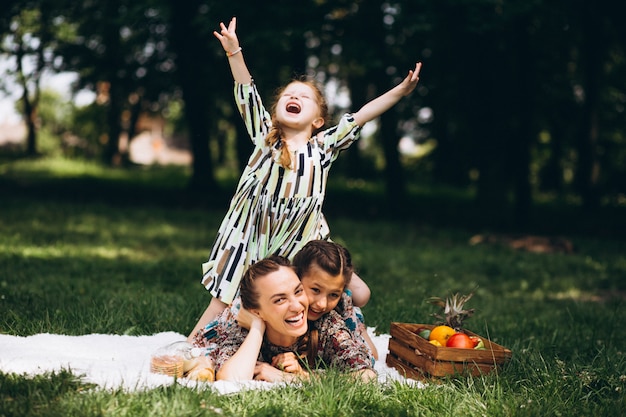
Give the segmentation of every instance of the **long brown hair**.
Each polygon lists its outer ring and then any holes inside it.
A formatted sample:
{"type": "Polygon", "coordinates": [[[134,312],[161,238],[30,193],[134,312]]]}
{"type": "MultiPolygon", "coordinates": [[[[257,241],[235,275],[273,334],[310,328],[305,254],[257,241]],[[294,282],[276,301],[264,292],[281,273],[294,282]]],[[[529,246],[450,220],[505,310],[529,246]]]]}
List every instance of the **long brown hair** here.
{"type": "MultiPolygon", "coordinates": [[[[250,309],[256,309],[260,307],[259,302],[259,294],[256,288],[256,280],[278,270],[281,267],[292,267],[291,263],[287,258],[280,256],[270,256],[255,263],[247,269],[242,278],[240,285],[240,295],[243,308],[250,309]]],[[[302,363],[311,369],[315,367],[319,340],[318,330],[309,327],[304,335],[299,338],[296,350],[296,354],[302,363]]]]}
{"type": "Polygon", "coordinates": [[[277,90],[271,110],[272,127],[266,137],[266,144],[280,152],[279,161],[280,165],[286,169],[290,169],[292,164],[290,153],[285,151],[286,147],[283,140],[283,132],[279,122],[276,118],[276,109],[278,101],[288,86],[295,82],[304,84],[310,87],[314,93],[320,112],[319,116],[324,119],[324,123],[321,127],[314,130],[311,135],[317,134],[324,126],[327,120],[329,111],[327,102],[320,87],[314,82],[303,77],[299,77],[292,80],[291,82],[277,90]]]}
{"type": "Polygon", "coordinates": [[[256,280],[278,270],[281,266],[292,267],[291,263],[287,258],[279,256],[270,256],[255,263],[247,269],[242,278],[240,285],[240,294],[242,305],[245,309],[259,309],[259,294],[256,288],[256,280]]]}

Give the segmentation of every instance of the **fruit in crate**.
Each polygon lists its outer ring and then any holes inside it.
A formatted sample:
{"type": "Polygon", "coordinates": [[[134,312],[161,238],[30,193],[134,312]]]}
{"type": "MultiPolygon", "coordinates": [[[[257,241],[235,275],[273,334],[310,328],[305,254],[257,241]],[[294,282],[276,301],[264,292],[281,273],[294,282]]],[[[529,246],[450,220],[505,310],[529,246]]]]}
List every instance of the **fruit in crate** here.
{"type": "Polygon", "coordinates": [[[473,346],[475,349],[484,348],[484,343],[480,337],[476,336],[469,336],[473,343],[473,346]]]}
{"type": "Polygon", "coordinates": [[[446,346],[447,342],[450,337],[457,332],[451,327],[446,325],[439,325],[441,326],[434,327],[430,333],[428,340],[434,340],[438,341],[441,346],[446,346]]]}
{"type": "Polygon", "coordinates": [[[464,321],[472,316],[475,310],[471,309],[465,310],[464,308],[465,304],[472,298],[473,292],[468,295],[460,295],[457,293],[445,299],[437,297],[432,297],[427,300],[429,303],[439,307],[443,310],[443,314],[433,314],[433,317],[443,321],[441,324],[444,324],[452,328],[458,332],[462,330],[462,326],[464,321]]]}
{"type": "Polygon", "coordinates": [[[441,321],[435,324],[404,323],[392,322],[390,330],[389,351],[385,362],[406,375],[414,378],[450,376],[459,374],[477,376],[487,373],[511,358],[512,354],[510,350],[463,328],[464,321],[473,315],[474,309],[465,309],[465,304],[473,295],[465,295],[454,294],[446,299],[432,297],[426,301],[442,308],[441,314],[432,314],[441,321]],[[428,339],[424,336],[428,334],[428,339]],[[439,342],[443,339],[444,343],[439,342]]]}
{"type": "Polygon", "coordinates": [[[472,316],[475,310],[473,309],[465,309],[465,304],[473,297],[473,292],[468,295],[461,295],[456,293],[445,299],[437,297],[432,297],[427,300],[430,304],[436,305],[442,309],[442,313],[436,313],[432,315],[441,321],[440,325],[434,328],[431,332],[429,340],[437,339],[442,346],[467,349],[478,348],[480,338],[471,339],[468,335],[463,332],[463,325],[464,321],[472,316]]]}
{"type": "Polygon", "coordinates": [[[415,333],[419,336],[427,340],[429,340],[429,338],[431,331],[429,328],[425,327],[421,327],[417,329],[416,329],[415,333]]]}
{"type": "Polygon", "coordinates": [[[446,343],[446,347],[458,348],[467,349],[474,349],[474,343],[467,334],[459,332],[460,333],[456,333],[449,337],[446,343]]]}

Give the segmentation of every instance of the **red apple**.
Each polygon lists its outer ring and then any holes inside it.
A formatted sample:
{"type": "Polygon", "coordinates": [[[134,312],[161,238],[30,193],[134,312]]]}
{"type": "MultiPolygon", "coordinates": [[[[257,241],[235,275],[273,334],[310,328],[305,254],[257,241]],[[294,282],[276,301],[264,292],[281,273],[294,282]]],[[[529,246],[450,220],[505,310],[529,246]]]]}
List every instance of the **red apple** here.
{"type": "Polygon", "coordinates": [[[450,337],[446,343],[446,347],[458,348],[469,349],[474,349],[474,343],[469,336],[463,333],[456,333],[450,337]]]}
{"type": "Polygon", "coordinates": [[[471,340],[472,340],[474,344],[474,348],[478,345],[481,340],[481,338],[477,336],[469,336],[471,340]]]}

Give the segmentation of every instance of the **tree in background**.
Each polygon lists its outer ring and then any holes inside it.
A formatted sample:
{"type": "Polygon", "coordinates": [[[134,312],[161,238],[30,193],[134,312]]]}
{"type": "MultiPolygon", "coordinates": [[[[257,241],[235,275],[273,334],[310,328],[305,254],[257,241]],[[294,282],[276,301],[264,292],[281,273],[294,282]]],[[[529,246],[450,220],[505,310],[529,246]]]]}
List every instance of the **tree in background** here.
{"type": "Polygon", "coordinates": [[[126,0],[114,0],[103,2],[85,0],[81,1],[66,1],[57,12],[73,23],[76,36],[60,45],[59,52],[64,58],[65,65],[63,69],[77,72],[79,76],[75,89],[88,89],[98,94],[97,103],[107,108],[107,122],[100,137],[104,146],[103,159],[106,163],[119,165],[127,160],[127,151],[121,150],[119,141],[122,134],[132,139],[138,115],[147,109],[159,114],[167,104],[167,97],[172,96],[175,90],[173,79],[174,61],[169,48],[168,23],[164,18],[159,1],[134,2],[126,0]]]}
{"type": "Polygon", "coordinates": [[[67,28],[64,21],[56,19],[55,9],[58,2],[51,0],[36,0],[25,2],[7,2],[0,19],[0,55],[12,63],[12,68],[7,68],[7,73],[0,83],[0,87],[6,91],[7,81],[14,82],[21,88],[20,109],[22,116],[27,128],[26,153],[31,156],[37,154],[37,131],[38,127],[37,112],[41,95],[41,80],[45,71],[54,72],[59,71],[59,63],[57,54],[58,40],[64,36],[67,28]]]}
{"type": "MultiPolygon", "coordinates": [[[[240,165],[249,157],[250,143],[232,103],[232,87],[225,59],[210,33],[235,14],[242,24],[242,45],[262,95],[269,100],[274,90],[294,75],[308,73],[350,92],[351,107],[357,107],[392,84],[416,58],[425,62],[418,93],[377,121],[376,143],[366,151],[382,162],[375,167],[384,171],[389,208],[402,207],[408,177],[397,142],[405,133],[436,144],[435,151],[425,158],[433,181],[472,189],[483,212],[497,214],[513,206],[516,222],[523,226],[532,215],[534,191],[576,194],[590,210],[606,201],[620,202],[626,192],[626,117],[626,87],[625,32],[616,1],[437,0],[355,1],[342,0],[291,2],[280,0],[259,6],[258,2],[242,0],[232,4],[210,0],[195,0],[179,4],[164,0],[98,2],[93,0],[11,0],[0,13],[3,40],[14,39],[16,27],[46,40],[39,56],[57,70],[78,71],[77,87],[101,93],[102,107],[107,110],[107,121],[91,125],[106,131],[105,160],[122,160],[117,139],[125,134],[131,137],[139,112],[164,112],[173,98],[184,101],[183,110],[193,156],[192,188],[207,190],[217,186],[213,172],[223,156],[224,137],[234,138],[240,165]],[[36,13],[30,24],[9,25],[22,11],[36,13]],[[418,120],[418,112],[423,105],[432,109],[432,123],[418,120]]],[[[360,159],[368,155],[354,147],[336,168],[355,178],[369,175],[360,159]]]]}

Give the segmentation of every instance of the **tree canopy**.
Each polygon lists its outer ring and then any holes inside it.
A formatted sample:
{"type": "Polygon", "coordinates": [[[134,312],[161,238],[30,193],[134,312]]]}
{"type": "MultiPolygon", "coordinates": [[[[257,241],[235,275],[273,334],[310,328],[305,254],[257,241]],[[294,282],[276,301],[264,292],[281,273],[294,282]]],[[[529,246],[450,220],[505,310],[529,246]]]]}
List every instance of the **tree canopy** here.
{"type": "MultiPolygon", "coordinates": [[[[97,102],[106,116],[91,141],[101,143],[101,157],[108,163],[124,162],[119,137],[133,138],[140,113],[163,114],[175,103],[183,103],[184,120],[176,128],[187,135],[193,157],[192,187],[206,190],[216,186],[215,169],[221,158],[210,151],[223,142],[224,129],[236,132],[238,163],[245,164],[250,145],[232,104],[232,82],[221,48],[212,35],[220,22],[238,16],[238,32],[251,72],[268,101],[275,89],[295,75],[310,74],[334,92],[347,92],[351,106],[336,101],[335,113],[357,108],[397,83],[418,60],[424,62],[418,92],[378,119],[371,147],[378,148],[391,208],[402,203],[409,173],[416,168],[431,181],[458,186],[476,185],[477,203],[492,211],[513,200],[519,222],[523,223],[531,211],[533,190],[577,195],[590,211],[602,204],[619,204],[626,190],[626,63],[625,59],[626,29],[621,23],[620,2],[581,0],[440,0],[354,1],[334,0],[274,1],[264,5],[248,0],[227,3],[213,0],[170,1],[14,0],[5,2],[0,17],[1,57],[14,65],[7,70],[23,91],[20,107],[29,126],[28,152],[35,154],[39,81],[42,71],[71,71],[79,74],[75,89],[90,89],[102,99],[97,102]],[[398,151],[401,139],[434,151],[419,158],[398,151]]],[[[348,176],[366,176],[372,169],[367,150],[352,149],[339,168],[348,176]]]]}

